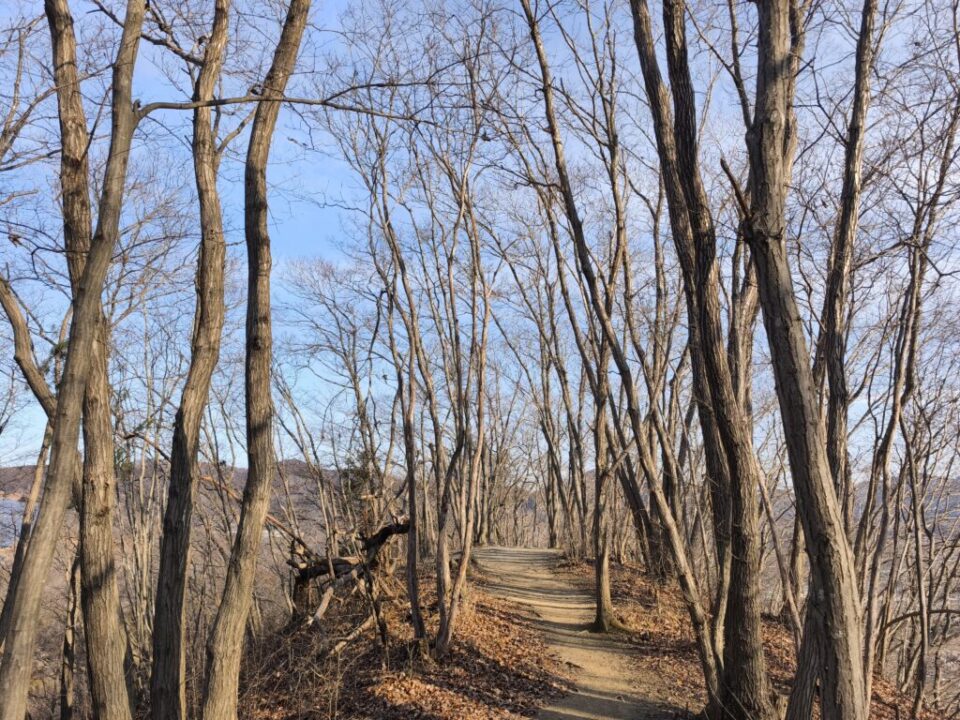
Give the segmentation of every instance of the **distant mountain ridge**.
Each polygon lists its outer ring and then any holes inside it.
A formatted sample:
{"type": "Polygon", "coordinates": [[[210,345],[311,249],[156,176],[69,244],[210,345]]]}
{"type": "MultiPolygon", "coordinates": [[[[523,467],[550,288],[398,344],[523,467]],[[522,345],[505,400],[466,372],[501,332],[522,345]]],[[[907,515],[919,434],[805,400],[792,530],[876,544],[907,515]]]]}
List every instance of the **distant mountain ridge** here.
{"type": "MultiPolygon", "coordinates": [[[[274,482],[270,511],[284,526],[296,527],[300,536],[307,542],[320,543],[323,537],[323,518],[317,488],[316,472],[302,460],[292,459],[280,461],[274,482]]],[[[0,549],[10,546],[15,540],[22,518],[24,504],[29,494],[34,479],[35,465],[0,466],[0,549]]],[[[247,468],[224,465],[219,467],[210,463],[201,463],[200,468],[202,480],[197,489],[197,507],[212,512],[222,512],[221,492],[218,487],[223,488],[238,504],[247,480],[247,468]]],[[[324,468],[319,471],[325,484],[332,483],[335,488],[340,486],[340,472],[332,468],[324,468]]],[[[117,484],[119,493],[123,495],[132,484],[121,481],[117,484]]],[[[133,475],[140,467],[134,462],[133,475]]],[[[158,469],[165,475],[167,466],[158,469]]]]}
{"type": "Polygon", "coordinates": [[[0,498],[20,501],[24,500],[29,493],[33,480],[36,465],[21,465],[17,466],[0,467],[0,498]]]}

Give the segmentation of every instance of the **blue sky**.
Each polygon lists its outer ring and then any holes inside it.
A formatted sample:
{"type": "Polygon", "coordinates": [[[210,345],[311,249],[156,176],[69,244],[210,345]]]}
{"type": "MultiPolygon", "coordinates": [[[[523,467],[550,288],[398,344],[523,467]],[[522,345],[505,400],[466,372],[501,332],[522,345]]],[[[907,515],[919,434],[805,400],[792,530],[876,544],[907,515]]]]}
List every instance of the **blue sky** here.
{"type": "MultiPolygon", "coordinates": [[[[356,184],[348,168],[331,154],[324,155],[306,151],[292,139],[302,135],[298,118],[286,108],[282,113],[275,137],[268,174],[272,189],[270,200],[271,235],[275,266],[275,300],[282,303],[284,294],[280,280],[285,262],[306,257],[318,257],[333,261],[341,257],[345,211],[337,205],[356,194],[356,184]]],[[[11,424],[0,437],[0,464],[32,463],[39,448],[45,417],[35,402],[18,412],[11,424]]],[[[167,73],[177,65],[156,48],[142,42],[135,80],[135,96],[144,103],[159,100],[187,101],[182,90],[172,84],[167,73]]],[[[242,159],[246,142],[245,134],[233,142],[234,159],[226,158],[222,164],[220,184],[225,218],[235,256],[243,257],[243,216],[242,159]]],[[[186,111],[162,111],[144,121],[140,129],[145,134],[189,136],[190,113],[186,111]]],[[[6,25],[14,19],[41,12],[37,3],[3,3],[0,7],[0,23],[6,25]]],[[[335,22],[338,10],[345,2],[314,4],[311,18],[314,29],[335,22]]],[[[72,5],[80,37],[80,52],[84,52],[84,35],[91,25],[92,3],[74,1],[72,5]]],[[[187,155],[172,141],[165,150],[182,157],[183,182],[192,185],[192,172],[187,155]]],[[[46,173],[50,182],[55,169],[55,160],[34,174],[46,173]]],[[[268,59],[273,44],[264,41],[263,55],[268,59]]],[[[87,96],[96,95],[98,88],[85,85],[87,96]]],[[[45,41],[46,25],[41,23],[39,29],[45,41]]],[[[42,57],[49,51],[45,48],[35,50],[42,57]]],[[[56,108],[51,104],[45,111],[52,115],[56,108]]],[[[309,48],[304,52],[319,52],[317,48],[309,48]]],[[[279,24],[269,31],[276,34],[279,24]]],[[[97,132],[105,133],[105,124],[97,132]]]]}

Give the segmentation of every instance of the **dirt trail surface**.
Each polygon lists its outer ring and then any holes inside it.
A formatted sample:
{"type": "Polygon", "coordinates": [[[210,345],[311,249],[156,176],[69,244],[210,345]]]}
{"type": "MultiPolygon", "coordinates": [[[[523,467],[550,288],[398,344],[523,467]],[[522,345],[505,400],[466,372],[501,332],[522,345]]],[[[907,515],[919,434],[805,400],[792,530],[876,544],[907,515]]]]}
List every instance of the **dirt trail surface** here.
{"type": "Polygon", "coordinates": [[[589,627],[594,618],[594,603],[590,591],[557,574],[559,554],[553,551],[517,548],[485,547],[474,549],[474,558],[484,578],[483,585],[488,592],[529,607],[532,622],[544,632],[549,648],[570,671],[575,687],[574,692],[542,708],[537,716],[542,720],[666,720],[683,716],[676,707],[655,700],[658,678],[643,676],[630,661],[632,648],[615,635],[590,633],[589,627]]]}

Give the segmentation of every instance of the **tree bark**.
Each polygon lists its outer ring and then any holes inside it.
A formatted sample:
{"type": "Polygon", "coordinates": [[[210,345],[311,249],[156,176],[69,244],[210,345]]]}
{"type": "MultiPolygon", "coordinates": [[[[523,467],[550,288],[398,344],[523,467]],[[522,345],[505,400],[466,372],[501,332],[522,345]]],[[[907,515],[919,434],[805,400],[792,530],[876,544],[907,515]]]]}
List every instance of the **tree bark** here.
{"type": "Polygon", "coordinates": [[[675,244],[683,272],[690,324],[690,344],[694,384],[707,460],[721,577],[714,605],[714,651],[721,658],[721,695],[711,697],[708,712],[752,719],[772,717],[771,693],[761,639],[759,583],[760,555],[759,508],[756,496],[759,473],[753,450],[748,414],[738,399],[723,342],[718,291],[719,279],[714,226],[699,169],[695,98],[688,64],[685,31],[685,3],[680,0],[667,0],[663,5],[666,54],[672,91],[669,95],[659,71],[648,6],[645,0],[631,0],[635,38],[650,104],[675,244]]]}
{"type": "Polygon", "coordinates": [[[822,703],[824,720],[866,720],[867,708],[863,667],[863,638],[860,603],[853,558],[833,483],[824,428],[802,323],[796,303],[787,256],[785,202],[792,158],[790,127],[792,120],[792,39],[789,0],[761,0],[759,4],[757,95],[755,115],[748,137],[753,192],[747,238],[754,258],[763,313],[800,515],[803,523],[814,584],[822,593],[822,703]]]}
{"type": "MultiPolygon", "coordinates": [[[[111,139],[99,209],[100,214],[80,282],[74,294],[73,312],[63,376],[58,394],[48,476],[36,523],[13,595],[6,599],[11,605],[6,649],[0,664],[0,719],[21,720],[25,713],[37,629],[40,602],[65,515],[78,462],[77,442],[84,395],[99,330],[100,297],[117,240],[125,179],[132,138],[138,117],[132,103],[132,80],[145,8],[144,0],[128,0],[121,40],[113,71],[111,139]]],[[[65,0],[47,0],[45,7],[51,33],[55,68],[58,72],[71,63],[75,66],[76,48],[71,16],[65,0]]],[[[62,137],[70,137],[66,126],[84,123],[83,116],[73,111],[80,106],[79,87],[75,72],[57,85],[62,137]]],[[[64,202],[80,202],[79,192],[86,193],[86,184],[64,188],[64,202]]],[[[84,155],[85,148],[64,148],[63,165],[84,155]]],[[[76,229],[64,224],[65,235],[76,229]]]]}
{"type": "MultiPolygon", "coordinates": [[[[201,237],[196,283],[197,297],[191,346],[191,361],[174,424],[169,487],[163,522],[153,628],[153,658],[150,695],[152,716],[169,720],[183,720],[186,716],[186,648],[184,636],[186,617],[186,577],[189,569],[193,500],[200,471],[198,461],[200,426],[208,398],[211,378],[218,361],[224,317],[224,280],[226,249],[217,183],[219,157],[209,106],[194,110],[193,125],[193,155],[195,180],[198,196],[201,237]]],[[[229,28],[229,0],[216,0],[213,25],[193,97],[199,101],[211,99],[221,71],[229,28]]]]}
{"type": "MultiPolygon", "coordinates": [[[[263,102],[258,105],[251,130],[245,169],[245,229],[248,258],[248,285],[245,374],[248,471],[237,532],[228,567],[222,599],[207,646],[207,665],[203,703],[203,717],[207,720],[233,720],[237,715],[237,696],[244,631],[250,610],[255,572],[276,464],[273,442],[273,408],[271,387],[272,329],[270,310],[270,281],[271,263],[266,172],[270,147],[280,108],[280,102],[263,102]]],[[[282,97],[293,69],[310,9],[310,0],[291,0],[270,69],[263,84],[262,95],[266,98],[282,97]]]]}
{"type": "Polygon", "coordinates": [[[76,644],[81,612],[79,606],[81,574],[79,547],[68,574],[68,591],[67,610],[62,647],[59,696],[60,706],[60,720],[72,720],[74,716],[75,690],[76,644]]]}
{"type": "Polygon", "coordinates": [[[102,720],[130,720],[131,704],[127,690],[125,659],[127,646],[125,629],[122,623],[113,530],[116,491],[114,434],[110,406],[110,390],[107,365],[108,349],[106,320],[100,311],[97,324],[98,332],[92,351],[92,362],[83,407],[83,432],[84,446],[82,502],[80,523],[82,604],[87,652],[87,661],[93,716],[102,720]]]}

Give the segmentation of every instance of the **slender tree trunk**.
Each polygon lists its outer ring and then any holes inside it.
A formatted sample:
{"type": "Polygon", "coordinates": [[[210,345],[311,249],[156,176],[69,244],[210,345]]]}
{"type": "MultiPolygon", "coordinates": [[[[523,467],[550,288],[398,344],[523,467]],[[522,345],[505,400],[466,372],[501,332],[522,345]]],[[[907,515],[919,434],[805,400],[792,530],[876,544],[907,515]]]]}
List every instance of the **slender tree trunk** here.
{"type": "Polygon", "coordinates": [[[425,637],[425,630],[420,603],[418,568],[418,522],[417,513],[418,503],[416,457],[416,448],[414,432],[415,390],[415,371],[413,353],[411,348],[408,367],[409,373],[409,383],[404,383],[402,363],[397,366],[397,377],[403,415],[403,429],[405,453],[407,494],[410,522],[407,538],[407,559],[406,578],[408,595],[411,609],[411,622],[413,627],[415,640],[420,641],[425,637]]]}
{"type": "MultiPolygon", "coordinates": [[[[484,451],[486,426],[485,409],[486,404],[484,375],[486,366],[486,348],[490,309],[489,299],[486,295],[487,290],[484,284],[483,312],[481,334],[479,345],[471,348],[470,356],[476,372],[476,434],[469,458],[466,482],[467,509],[464,538],[456,575],[451,585],[449,577],[445,578],[446,586],[450,588],[448,598],[440,599],[441,613],[436,642],[436,654],[440,659],[448,653],[452,643],[466,583],[471,554],[473,529],[475,518],[470,509],[475,503],[479,482],[481,456],[484,451]]],[[[474,274],[481,273],[478,256],[474,257],[474,274]]],[[[444,564],[449,567],[446,550],[444,564]]],[[[474,322],[477,322],[476,308],[474,308],[474,322]]],[[[479,278],[475,276],[474,283],[479,282],[479,278]]],[[[442,536],[440,542],[445,544],[442,536]]]]}
{"type": "Polygon", "coordinates": [[[771,499],[762,478],[759,487],[764,510],[771,533],[771,540],[783,589],[784,602],[786,607],[783,613],[790,624],[793,631],[795,644],[798,652],[802,641],[802,621],[790,579],[790,569],[788,561],[783,552],[777,532],[776,517],[771,499]]]}
{"type": "MultiPolygon", "coordinates": [[[[237,715],[238,681],[244,634],[251,606],[254,578],[276,465],[272,431],[273,409],[271,386],[272,332],[270,309],[270,278],[271,264],[266,173],[270,147],[280,108],[280,102],[260,102],[251,130],[245,169],[245,225],[249,272],[246,330],[246,421],[248,472],[238,527],[228,567],[222,599],[207,646],[207,666],[202,716],[207,720],[233,720],[237,715]]],[[[281,98],[294,67],[310,6],[310,0],[291,0],[286,18],[262,92],[265,98],[281,98]]]]}
{"type": "Polygon", "coordinates": [[[594,423],[595,457],[593,527],[592,528],[595,570],[595,617],[593,625],[594,631],[604,633],[611,629],[613,613],[611,594],[609,568],[609,542],[607,522],[606,494],[610,472],[610,440],[607,416],[607,405],[610,401],[608,383],[606,379],[609,354],[605,342],[601,342],[600,357],[597,376],[598,382],[596,401],[597,405],[594,423]]]}
{"type": "MultiPolygon", "coordinates": [[[[200,426],[208,398],[211,378],[218,360],[224,316],[224,278],[226,250],[217,184],[218,156],[210,108],[198,108],[193,113],[193,149],[194,171],[199,203],[201,236],[196,285],[197,297],[191,348],[191,361],[174,424],[169,487],[163,522],[153,628],[153,661],[151,679],[151,710],[154,717],[166,720],[183,720],[186,716],[186,646],[184,637],[186,618],[186,577],[189,569],[193,498],[199,475],[198,455],[200,426]]],[[[195,100],[210,100],[219,77],[229,30],[229,0],[216,0],[213,26],[194,94],[195,100]]]]}
{"type": "Polygon", "coordinates": [[[797,659],[797,669],[792,685],[786,713],[786,720],[808,720],[813,717],[813,712],[816,699],[822,653],[822,626],[820,619],[822,612],[821,604],[819,599],[821,595],[814,583],[815,579],[812,575],[809,590],[801,644],[797,659]]]}
{"type": "MultiPolygon", "coordinates": [[[[19,576],[22,563],[28,547],[41,486],[43,481],[51,436],[51,426],[49,420],[46,425],[43,439],[34,472],[34,477],[29,495],[25,504],[19,533],[10,572],[10,582],[7,589],[7,594],[13,596],[13,583],[19,576]]],[[[3,651],[3,642],[7,629],[10,605],[5,603],[0,614],[0,651],[3,651]]]]}
{"type": "Polygon", "coordinates": [[[867,114],[871,100],[870,83],[874,53],[874,27],[877,10],[877,0],[864,0],[857,44],[853,98],[845,144],[845,158],[840,210],[836,233],[832,245],[821,322],[823,329],[822,346],[815,363],[814,376],[820,376],[826,366],[829,390],[827,412],[827,450],[835,484],[844,517],[845,529],[848,534],[852,531],[852,492],[847,444],[847,423],[849,393],[846,382],[846,352],[847,332],[845,319],[851,276],[851,264],[859,220],[862,180],[862,159],[866,133],[867,114]]]}
{"type": "Polygon", "coordinates": [[[913,542],[916,579],[916,592],[918,603],[919,645],[917,652],[916,684],[911,712],[912,718],[916,718],[923,706],[924,695],[927,679],[930,638],[930,619],[928,604],[928,586],[923,548],[924,510],[924,502],[917,477],[918,471],[916,460],[914,456],[912,439],[907,438],[905,443],[907,470],[911,492],[913,519],[913,542]]]}
{"type": "Polygon", "coordinates": [[[74,716],[75,690],[76,646],[81,614],[80,609],[81,577],[80,554],[79,547],[73,561],[68,577],[69,588],[68,595],[67,611],[62,648],[60,680],[60,720],[71,720],[74,716]]]}

